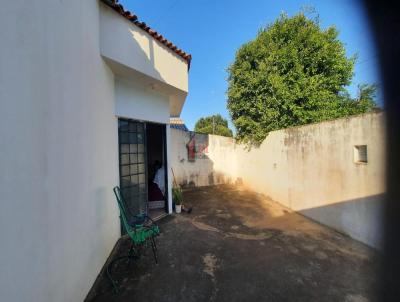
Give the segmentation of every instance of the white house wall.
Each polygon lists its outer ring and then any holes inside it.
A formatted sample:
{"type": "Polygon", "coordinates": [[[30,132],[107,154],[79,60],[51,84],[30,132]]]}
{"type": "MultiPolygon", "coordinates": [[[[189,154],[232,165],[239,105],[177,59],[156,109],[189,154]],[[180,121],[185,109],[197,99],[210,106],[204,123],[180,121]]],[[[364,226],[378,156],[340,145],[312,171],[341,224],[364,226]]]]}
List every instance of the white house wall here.
{"type": "Polygon", "coordinates": [[[115,84],[115,90],[116,106],[115,113],[117,116],[140,120],[165,124],[169,123],[169,101],[168,97],[154,91],[151,91],[149,87],[145,88],[141,87],[140,84],[136,84],[131,81],[130,82],[120,79],[116,79],[115,84]]]}
{"type": "Polygon", "coordinates": [[[166,135],[167,155],[167,166],[168,186],[168,213],[172,213],[172,185],[172,181],[173,177],[171,167],[172,169],[172,165],[171,161],[173,157],[172,154],[173,150],[171,146],[171,130],[169,125],[167,125],[166,128],[166,135]]]}
{"type": "Polygon", "coordinates": [[[122,17],[116,12],[104,4],[100,4],[101,50],[102,55],[114,60],[150,76],[160,80],[184,91],[188,91],[188,80],[187,76],[188,66],[186,61],[182,58],[178,56],[165,46],[158,42],[146,32],[141,29],[128,20],[122,17]]]}
{"type": "MultiPolygon", "coordinates": [[[[167,155],[167,161],[169,165],[171,152],[170,151],[169,106],[169,101],[168,96],[163,95],[156,91],[151,91],[151,88],[147,87],[142,87],[138,84],[128,80],[119,78],[116,78],[115,83],[115,97],[116,101],[115,106],[115,115],[119,117],[137,120],[141,121],[152,122],[166,125],[167,155]]],[[[170,174],[168,174],[168,186],[169,190],[168,195],[168,211],[172,213],[172,201],[171,196],[172,178],[170,174]]],[[[170,171],[170,165],[166,168],[170,171]]]]}
{"type": "MultiPolygon", "coordinates": [[[[2,2],[0,12],[0,40],[0,241],[0,301],[83,301],[120,235],[120,227],[118,211],[112,188],[119,183],[118,166],[118,124],[116,115],[168,123],[168,100],[144,90],[128,88],[122,85],[115,86],[114,75],[100,54],[100,3],[96,0],[70,0],[66,1],[40,0],[28,1],[17,0],[2,2]],[[115,95],[119,96],[117,104],[115,95]]],[[[177,74],[181,72],[183,62],[178,62],[177,74]]],[[[175,66],[175,61],[170,61],[171,68],[175,66]]],[[[164,57],[155,57],[156,63],[164,57]]]]}

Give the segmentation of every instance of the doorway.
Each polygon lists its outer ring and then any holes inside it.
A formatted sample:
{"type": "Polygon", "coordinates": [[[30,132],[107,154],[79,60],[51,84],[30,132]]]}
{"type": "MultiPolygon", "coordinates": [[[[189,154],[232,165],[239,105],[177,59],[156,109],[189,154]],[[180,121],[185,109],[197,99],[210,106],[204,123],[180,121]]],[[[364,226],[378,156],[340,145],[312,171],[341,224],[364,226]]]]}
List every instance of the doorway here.
{"type": "Polygon", "coordinates": [[[120,186],[121,192],[130,213],[135,214],[145,213],[153,219],[158,219],[166,215],[168,210],[168,191],[166,141],[166,125],[119,118],[118,123],[119,151],[119,164],[120,186]]]}
{"type": "Polygon", "coordinates": [[[153,219],[158,219],[166,215],[168,211],[167,196],[168,189],[167,172],[166,136],[166,126],[162,124],[150,123],[146,123],[147,153],[148,188],[148,215],[153,219]]]}

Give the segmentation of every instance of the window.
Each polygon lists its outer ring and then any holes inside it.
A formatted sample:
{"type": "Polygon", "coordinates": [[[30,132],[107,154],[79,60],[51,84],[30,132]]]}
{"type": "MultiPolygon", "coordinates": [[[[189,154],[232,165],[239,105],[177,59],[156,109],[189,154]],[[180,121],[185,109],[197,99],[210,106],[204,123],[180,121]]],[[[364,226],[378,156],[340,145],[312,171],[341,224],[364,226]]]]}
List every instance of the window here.
{"type": "Polygon", "coordinates": [[[119,156],[120,178],[120,185],[121,193],[125,200],[128,211],[132,214],[146,213],[147,200],[146,177],[147,173],[145,165],[146,160],[145,153],[146,152],[144,143],[145,135],[145,131],[144,124],[140,122],[131,120],[119,119],[119,156]]]}
{"type": "Polygon", "coordinates": [[[357,163],[367,163],[368,161],[367,145],[357,145],[355,146],[354,147],[354,162],[357,163]]]}

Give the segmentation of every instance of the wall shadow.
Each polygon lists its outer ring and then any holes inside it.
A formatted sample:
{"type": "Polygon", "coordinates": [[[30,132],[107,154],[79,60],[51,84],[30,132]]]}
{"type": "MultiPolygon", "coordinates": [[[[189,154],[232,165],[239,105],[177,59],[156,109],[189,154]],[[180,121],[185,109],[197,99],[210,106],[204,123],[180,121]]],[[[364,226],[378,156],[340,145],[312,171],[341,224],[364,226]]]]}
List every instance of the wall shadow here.
{"type": "Polygon", "coordinates": [[[383,205],[385,198],[385,194],[379,194],[347,200],[327,205],[306,209],[300,210],[297,212],[303,215],[338,231],[346,234],[355,239],[365,243],[372,247],[379,249],[382,249],[383,229],[383,222],[382,217],[383,205]]]}
{"type": "MultiPolygon", "coordinates": [[[[370,254],[380,255],[380,247],[362,241],[354,235],[350,234],[348,230],[354,227],[353,231],[363,226],[363,219],[368,219],[369,216],[354,218],[358,214],[353,211],[350,215],[354,220],[353,225],[346,224],[347,230],[340,229],[321,221],[319,215],[336,210],[340,210],[347,207],[375,207],[380,213],[380,200],[384,198],[384,194],[366,197],[365,200],[359,199],[344,201],[333,205],[309,209],[305,211],[295,211],[287,207],[265,195],[253,191],[242,186],[228,185],[221,185],[199,188],[194,188],[186,192],[188,203],[196,208],[196,212],[200,212],[200,217],[196,218],[197,226],[201,228],[206,228],[233,237],[249,240],[262,240],[280,234],[291,238],[299,246],[303,246],[307,251],[322,248],[354,257],[366,259],[370,254]],[[315,210],[319,213],[306,212],[315,210]],[[310,213],[315,217],[309,217],[310,213]],[[303,242],[308,240],[310,244],[303,242]]],[[[373,233],[374,237],[369,237],[381,242],[382,236],[382,221],[377,214],[373,219],[375,223],[368,229],[360,228],[364,234],[373,233]]],[[[289,244],[284,247],[290,250],[293,247],[289,244]]],[[[341,214],[335,217],[340,219],[341,214]]],[[[333,220],[332,225],[337,221],[333,220]]]]}

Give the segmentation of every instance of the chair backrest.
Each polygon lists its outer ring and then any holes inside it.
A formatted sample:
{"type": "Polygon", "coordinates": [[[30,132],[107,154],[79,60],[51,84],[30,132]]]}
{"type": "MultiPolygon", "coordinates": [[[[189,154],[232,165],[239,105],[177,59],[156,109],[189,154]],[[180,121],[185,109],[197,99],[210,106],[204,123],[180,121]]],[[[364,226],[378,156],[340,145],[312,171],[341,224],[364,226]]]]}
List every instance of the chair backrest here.
{"type": "Polygon", "coordinates": [[[128,234],[130,233],[132,229],[131,228],[128,222],[128,218],[126,208],[125,209],[123,198],[119,187],[117,186],[113,188],[114,193],[116,197],[118,205],[120,212],[121,217],[124,227],[128,234]]]}
{"type": "MultiPolygon", "coordinates": [[[[120,212],[120,216],[124,227],[128,235],[134,243],[143,243],[149,236],[153,236],[154,234],[158,234],[159,232],[158,226],[155,225],[151,227],[151,229],[142,225],[141,223],[137,224],[134,219],[129,224],[129,217],[125,207],[123,197],[118,186],[115,186],[113,190],[117,200],[120,212]]],[[[135,218],[134,216],[130,218],[135,218]]]]}
{"type": "Polygon", "coordinates": [[[125,207],[124,204],[123,198],[119,187],[117,186],[113,188],[114,193],[116,197],[118,205],[120,209],[123,213],[126,217],[127,216],[127,212],[125,207]]]}

